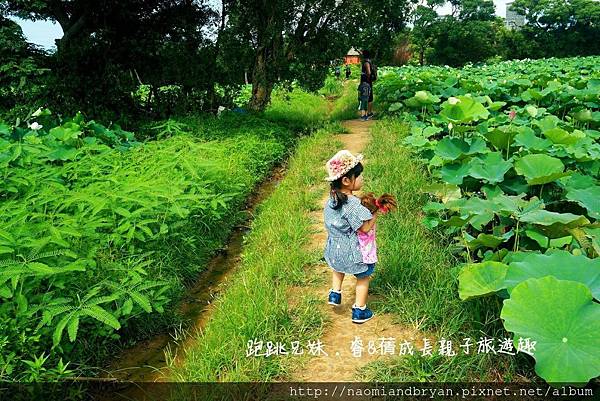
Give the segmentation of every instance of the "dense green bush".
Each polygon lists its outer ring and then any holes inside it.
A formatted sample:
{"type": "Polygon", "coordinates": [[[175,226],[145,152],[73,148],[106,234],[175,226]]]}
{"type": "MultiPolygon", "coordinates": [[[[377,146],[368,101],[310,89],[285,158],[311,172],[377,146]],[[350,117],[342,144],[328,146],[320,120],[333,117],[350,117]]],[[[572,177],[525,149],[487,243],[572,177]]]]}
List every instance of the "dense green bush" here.
{"type": "Polygon", "coordinates": [[[161,138],[143,144],[117,126],[107,128],[93,121],[85,121],[81,115],[59,122],[48,110],[38,110],[18,126],[0,124],[0,171],[4,178],[0,187],[0,350],[0,378],[23,380],[49,379],[67,373],[60,363],[61,357],[84,365],[96,363],[114,349],[114,344],[127,342],[173,321],[172,317],[157,319],[150,326],[148,316],[172,308],[185,283],[194,279],[214,250],[220,247],[230,229],[241,217],[239,210],[252,189],[287,152],[294,139],[292,131],[260,118],[226,113],[221,118],[199,117],[161,123],[148,131],[161,138]]]}

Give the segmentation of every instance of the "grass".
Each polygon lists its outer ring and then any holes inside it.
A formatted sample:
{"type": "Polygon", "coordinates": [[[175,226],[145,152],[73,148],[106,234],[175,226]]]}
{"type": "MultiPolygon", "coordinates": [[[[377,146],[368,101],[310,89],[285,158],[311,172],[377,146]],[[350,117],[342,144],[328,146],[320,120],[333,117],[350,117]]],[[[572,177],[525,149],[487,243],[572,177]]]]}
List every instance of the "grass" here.
{"type": "Polygon", "coordinates": [[[270,121],[289,128],[294,131],[301,131],[308,132],[320,127],[324,124],[327,117],[328,103],[323,97],[307,92],[299,88],[293,88],[292,92],[281,89],[274,90],[272,96],[270,105],[264,113],[264,118],[270,121]]]}
{"type": "Polygon", "coordinates": [[[326,77],[324,85],[319,91],[319,94],[323,95],[331,99],[337,98],[341,96],[343,92],[344,87],[342,78],[338,79],[332,73],[326,77]]]}
{"type": "Polygon", "coordinates": [[[249,340],[277,341],[289,344],[295,340],[305,341],[318,338],[324,318],[315,311],[314,304],[317,300],[306,298],[296,305],[290,306],[286,299],[286,289],[290,286],[307,284],[304,270],[307,264],[315,263],[318,257],[315,253],[311,259],[304,249],[310,238],[311,228],[307,213],[314,209],[314,202],[323,195],[310,188],[322,179],[323,172],[315,168],[335,150],[336,143],[332,141],[329,130],[321,130],[314,135],[301,139],[297,151],[290,161],[287,175],[270,198],[261,205],[251,231],[247,238],[241,264],[224,293],[217,302],[213,315],[202,332],[198,333],[193,345],[185,351],[183,362],[172,367],[170,379],[177,381],[268,381],[285,375],[293,357],[246,357],[247,344],[249,340]]]}
{"type": "MultiPolygon", "coordinates": [[[[408,132],[408,125],[398,120],[385,120],[378,123],[372,131],[373,138],[365,152],[367,163],[364,175],[369,189],[377,194],[389,192],[397,197],[399,207],[398,211],[383,218],[378,222],[379,271],[372,283],[372,293],[383,295],[376,307],[380,312],[394,313],[400,323],[411,325],[424,332],[432,333],[435,338],[452,340],[456,351],[464,338],[471,337],[474,343],[482,336],[498,338],[510,337],[503,329],[498,317],[501,304],[499,300],[489,298],[464,302],[458,298],[457,285],[457,261],[451,256],[445,239],[434,232],[428,231],[421,223],[422,217],[421,208],[427,200],[421,189],[430,182],[425,170],[401,142],[408,132]]],[[[509,381],[524,373],[518,371],[516,360],[520,358],[503,355],[483,354],[458,355],[454,357],[421,357],[418,351],[415,356],[400,358],[387,363],[379,362],[367,366],[362,373],[366,380],[393,381],[467,381],[475,380],[509,381]]]]}
{"type": "Polygon", "coordinates": [[[348,80],[350,81],[345,81],[342,95],[336,101],[330,115],[330,120],[335,121],[350,120],[358,117],[358,113],[357,106],[358,108],[357,92],[358,80],[348,80]]]}

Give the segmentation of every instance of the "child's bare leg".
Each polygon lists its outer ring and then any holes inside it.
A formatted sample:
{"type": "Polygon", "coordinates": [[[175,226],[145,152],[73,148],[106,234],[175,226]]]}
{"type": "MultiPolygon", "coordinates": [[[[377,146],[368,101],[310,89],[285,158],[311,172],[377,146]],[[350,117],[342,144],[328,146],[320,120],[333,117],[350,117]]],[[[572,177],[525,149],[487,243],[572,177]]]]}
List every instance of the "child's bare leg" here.
{"type": "Polygon", "coordinates": [[[361,278],[357,278],[356,291],[356,300],[355,302],[356,306],[361,307],[365,306],[367,302],[368,292],[369,286],[370,276],[361,278]]]}
{"type": "Polygon", "coordinates": [[[341,291],[343,279],[344,279],[345,275],[344,273],[336,272],[338,271],[333,271],[332,280],[332,289],[336,291],[341,291]]]}

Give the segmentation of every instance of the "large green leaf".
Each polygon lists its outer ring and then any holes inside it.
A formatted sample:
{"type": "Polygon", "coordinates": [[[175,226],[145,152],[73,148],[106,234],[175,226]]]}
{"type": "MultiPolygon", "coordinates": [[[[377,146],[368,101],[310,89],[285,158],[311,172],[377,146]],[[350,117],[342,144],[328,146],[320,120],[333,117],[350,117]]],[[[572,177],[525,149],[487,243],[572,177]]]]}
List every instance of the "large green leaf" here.
{"type": "Polygon", "coordinates": [[[587,209],[590,217],[597,219],[600,219],[600,186],[591,186],[584,189],[572,189],[567,192],[566,197],[568,199],[576,202],[587,209]]]}
{"type": "Polygon", "coordinates": [[[542,131],[544,132],[542,133],[555,144],[562,144],[569,145],[574,144],[585,137],[585,134],[581,131],[575,130],[572,134],[560,128],[557,127],[542,131]]]}
{"type": "Polygon", "coordinates": [[[488,141],[497,149],[507,149],[513,143],[516,136],[519,132],[515,127],[509,126],[501,126],[493,129],[486,134],[485,135],[488,141]]]}
{"type": "MultiPolygon", "coordinates": [[[[471,217],[469,224],[478,230],[481,230],[483,226],[489,223],[494,217],[495,204],[493,202],[476,197],[471,197],[466,200],[456,208],[452,209],[459,211],[463,215],[468,213],[471,217]]],[[[451,203],[448,207],[452,208],[451,203]]]]}
{"type": "Polygon", "coordinates": [[[538,279],[528,279],[514,288],[510,299],[505,300],[501,315],[506,329],[515,334],[514,344],[518,346],[518,338],[528,338],[535,342],[535,349],[532,354],[536,361],[535,369],[538,375],[549,383],[586,383],[591,379],[600,375],[600,315],[600,304],[594,303],[589,288],[578,282],[559,280],[551,276],[538,279]]]}
{"type": "Polygon", "coordinates": [[[482,104],[477,102],[469,96],[459,96],[457,97],[448,99],[446,102],[442,103],[442,110],[440,111],[440,115],[446,118],[449,122],[456,123],[468,123],[470,122],[488,118],[489,112],[482,104]]]}
{"type": "Polygon", "coordinates": [[[440,102],[440,98],[437,96],[431,94],[430,92],[421,90],[422,91],[417,91],[413,97],[406,99],[405,104],[409,107],[420,107],[440,102]]]}
{"type": "Polygon", "coordinates": [[[575,189],[584,189],[597,184],[597,181],[593,177],[579,173],[575,173],[570,176],[562,178],[559,181],[560,185],[564,187],[568,191],[575,189]]]}
{"type": "Polygon", "coordinates": [[[570,173],[563,173],[564,165],[560,159],[542,154],[531,154],[523,157],[515,162],[515,169],[519,175],[525,176],[529,185],[536,185],[549,183],[570,173]]]}
{"type": "Polygon", "coordinates": [[[519,221],[526,222],[543,226],[550,226],[556,224],[560,224],[570,228],[584,226],[589,224],[589,220],[583,216],[567,213],[559,213],[538,209],[524,214],[520,216],[519,221]]]}
{"type": "Polygon", "coordinates": [[[557,250],[549,254],[538,254],[534,253],[528,254],[520,261],[510,263],[508,271],[506,275],[505,287],[511,292],[518,284],[530,278],[538,278],[550,275],[562,280],[576,281],[584,284],[589,288],[596,299],[600,300],[600,259],[591,259],[582,255],[576,256],[564,250],[557,250]]]}
{"type": "Polygon", "coordinates": [[[51,161],[61,160],[63,161],[72,160],[76,158],[78,151],[74,148],[67,148],[62,146],[58,146],[51,151],[45,156],[51,161]]]}
{"type": "Polygon", "coordinates": [[[562,238],[551,239],[544,235],[534,230],[529,229],[525,231],[526,236],[536,241],[541,248],[561,248],[571,243],[574,238],[571,236],[566,236],[562,238]]]}
{"type": "Polygon", "coordinates": [[[597,255],[600,255],[600,228],[595,228],[587,227],[583,229],[586,235],[591,241],[591,245],[595,251],[597,255]]]}
{"type": "Polygon", "coordinates": [[[426,105],[430,104],[437,103],[440,101],[439,97],[437,96],[432,95],[430,92],[426,91],[417,91],[414,96],[421,104],[426,105]]]}
{"type": "Polygon", "coordinates": [[[478,234],[477,238],[473,238],[467,242],[468,247],[472,250],[484,247],[485,248],[496,248],[513,236],[513,232],[511,231],[503,236],[498,236],[490,234],[482,233],[478,234]]]}
{"type": "Polygon", "coordinates": [[[445,160],[456,160],[461,156],[468,153],[470,149],[470,145],[465,141],[461,139],[447,136],[438,142],[435,148],[435,154],[445,160]]]}
{"type": "Polygon", "coordinates": [[[459,297],[463,300],[490,294],[504,288],[503,284],[508,266],[502,263],[491,261],[487,261],[482,263],[477,263],[465,265],[461,270],[459,277],[459,297]]]}
{"type": "Polygon", "coordinates": [[[528,149],[533,150],[538,150],[542,151],[548,149],[553,143],[547,139],[543,139],[536,136],[532,129],[526,131],[522,132],[515,136],[514,141],[517,145],[522,146],[528,149]]]}
{"type": "Polygon", "coordinates": [[[460,189],[457,185],[453,185],[447,184],[440,183],[436,184],[432,184],[424,188],[424,192],[430,193],[440,198],[443,203],[461,198],[461,193],[460,189]]]}
{"type": "Polygon", "coordinates": [[[469,175],[475,178],[484,180],[492,184],[502,182],[504,178],[504,174],[512,167],[512,163],[503,159],[502,155],[498,152],[492,152],[480,157],[474,158],[471,160],[470,165],[469,175]]]}
{"type": "Polygon", "coordinates": [[[470,165],[466,163],[454,163],[445,165],[441,168],[440,172],[442,180],[446,182],[446,183],[458,185],[462,184],[463,180],[465,176],[469,175],[470,165]]]}

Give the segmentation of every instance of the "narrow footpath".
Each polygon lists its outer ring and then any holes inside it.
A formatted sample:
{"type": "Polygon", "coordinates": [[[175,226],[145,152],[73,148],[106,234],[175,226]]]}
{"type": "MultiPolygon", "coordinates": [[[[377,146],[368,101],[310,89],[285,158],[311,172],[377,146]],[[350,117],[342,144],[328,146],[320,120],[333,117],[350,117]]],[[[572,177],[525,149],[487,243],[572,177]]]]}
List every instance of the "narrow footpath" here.
{"type": "MultiPolygon", "coordinates": [[[[375,307],[375,318],[363,324],[355,324],[351,322],[351,307],[354,302],[356,279],[351,274],[345,277],[342,288],[342,305],[337,307],[328,305],[326,301],[331,282],[331,269],[323,260],[318,265],[314,266],[314,274],[321,276],[327,284],[309,288],[313,294],[323,299],[322,308],[329,322],[324,329],[324,333],[320,340],[327,355],[323,354],[311,358],[304,367],[291,372],[289,380],[301,382],[342,382],[359,380],[358,371],[367,364],[376,360],[393,357],[389,352],[382,352],[382,344],[393,342],[397,346],[405,340],[421,347],[419,333],[412,328],[396,324],[391,315],[378,313],[375,307]],[[374,347],[369,352],[369,344],[372,340],[374,347]]],[[[349,133],[335,135],[335,139],[343,142],[343,147],[354,154],[363,152],[371,139],[370,130],[375,121],[370,120],[366,122],[357,119],[344,122],[344,126],[349,133]]],[[[315,250],[323,250],[327,237],[324,225],[322,208],[328,196],[327,184],[323,183],[323,196],[319,201],[319,209],[311,213],[314,232],[310,246],[315,250]]],[[[367,304],[371,305],[376,298],[370,294],[367,304]]],[[[369,161],[366,156],[364,163],[367,169],[369,161]]],[[[397,357],[398,353],[397,349],[392,352],[397,357]]],[[[364,186],[368,188],[368,181],[364,186]]],[[[374,275],[378,273],[376,268],[374,275]]]]}

